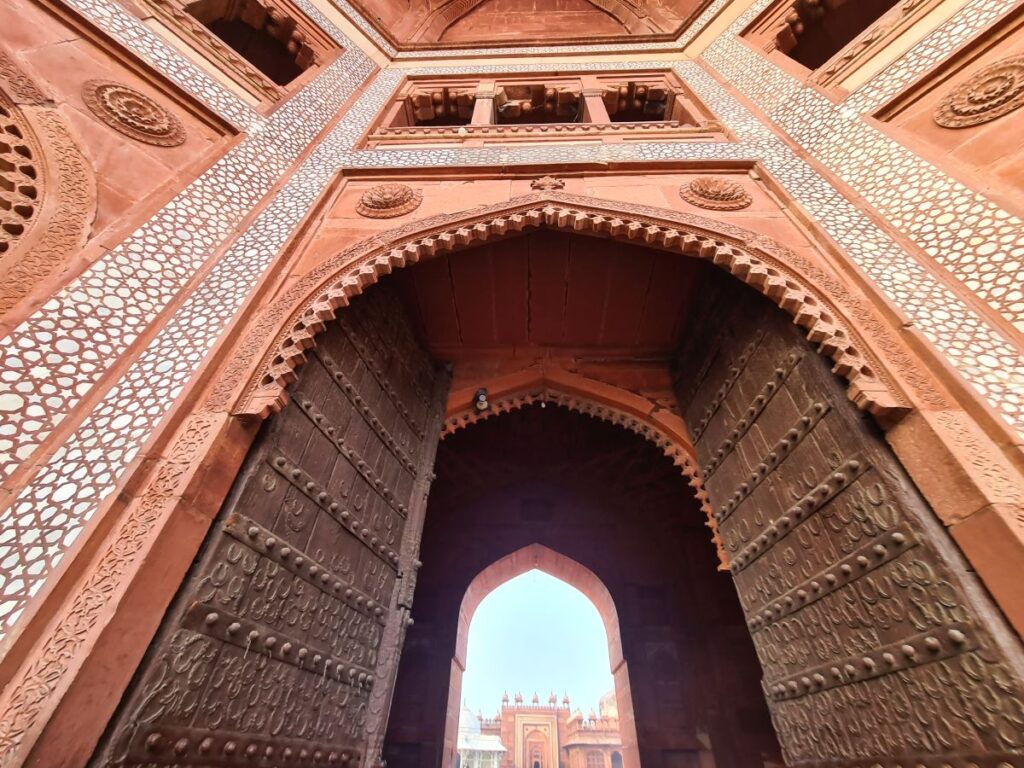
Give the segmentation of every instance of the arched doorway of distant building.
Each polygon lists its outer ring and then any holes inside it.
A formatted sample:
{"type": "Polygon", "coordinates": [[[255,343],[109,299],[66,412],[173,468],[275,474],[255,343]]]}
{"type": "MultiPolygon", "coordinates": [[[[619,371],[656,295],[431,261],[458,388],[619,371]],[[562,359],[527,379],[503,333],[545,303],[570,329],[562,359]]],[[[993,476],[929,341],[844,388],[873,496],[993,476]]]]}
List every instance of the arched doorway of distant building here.
{"type": "MultiPolygon", "coordinates": [[[[878,348],[900,344],[839,280],[768,240],[732,226],[598,200],[524,200],[456,222],[434,221],[361,246],[336,270],[325,264],[259,319],[241,347],[264,357],[233,362],[225,378],[238,374],[238,414],[283,413],[266,421],[207,540],[124,700],[99,761],[114,765],[193,760],[209,749],[322,754],[329,763],[375,761],[386,734],[392,768],[436,768],[440,760],[459,603],[472,576],[499,557],[542,539],[601,576],[621,608],[622,639],[638,652],[629,656],[638,748],[644,768],[694,764],[708,750],[722,768],[777,763],[768,707],[790,764],[947,763],[951,746],[917,737],[946,727],[972,735],[969,759],[984,765],[1021,752],[1009,729],[1021,702],[1021,648],[863,409],[889,424],[910,408],[878,348]],[[542,381],[585,378],[589,395],[533,386],[536,370],[508,398],[490,403],[488,389],[446,414],[447,375],[437,361],[451,360],[461,389],[498,373],[510,378],[526,344],[507,346],[507,323],[566,348],[535,361],[542,381]],[[989,703],[984,712],[939,696],[925,708],[903,707],[886,694],[901,680],[922,692],[939,688],[989,703]],[[283,713],[282,702],[326,716],[289,715],[284,736],[244,730],[283,713]],[[851,695],[887,718],[881,729],[848,719],[851,695]],[[514,284],[524,289],[514,318],[493,289],[514,284]],[[707,526],[717,530],[731,578],[719,572],[707,526]],[[197,686],[203,690],[204,708],[180,711],[197,686]],[[836,642],[818,642],[821,623],[838,627],[836,642]],[[382,274],[418,262],[352,300],[382,274]],[[828,617],[862,616],[870,632],[828,617]],[[417,576],[415,622],[403,650],[417,576]],[[433,470],[437,472],[428,514],[424,501],[433,470]],[[179,685],[189,696],[171,700],[163,694],[179,685]],[[236,691],[251,684],[256,696],[241,700],[236,691]],[[498,357],[480,358],[482,338],[498,357]]],[[[185,504],[206,502],[192,489],[185,504]]]]}
{"type": "MultiPolygon", "coordinates": [[[[607,588],[593,572],[579,563],[543,545],[534,543],[502,557],[478,573],[469,585],[459,607],[457,635],[452,660],[442,765],[451,764],[451,754],[458,749],[457,734],[452,732],[450,724],[458,722],[459,709],[465,698],[463,691],[464,676],[473,673],[469,666],[473,620],[484,599],[499,597],[494,591],[538,571],[569,586],[592,605],[603,626],[604,640],[607,644],[607,668],[614,695],[614,720],[607,718],[603,723],[594,716],[593,709],[599,702],[580,702],[592,710],[589,714],[573,711],[568,696],[560,699],[553,693],[542,700],[535,692],[532,700],[525,700],[519,692],[502,698],[498,724],[492,721],[484,724],[501,736],[508,750],[526,750],[515,761],[520,768],[530,768],[539,759],[543,768],[575,767],[577,750],[569,746],[584,732],[606,739],[619,738],[624,750],[636,757],[636,736],[627,662],[623,657],[618,615],[613,598],[607,588]],[[538,724],[544,727],[524,737],[523,731],[538,724]]],[[[589,641],[570,628],[567,637],[550,638],[550,643],[564,647],[578,641],[589,641]]],[[[547,649],[537,646],[536,653],[543,654],[547,649]]],[[[538,591],[536,600],[543,601],[545,596],[538,591]]],[[[479,659],[481,650],[475,647],[474,652],[479,659]]]]}

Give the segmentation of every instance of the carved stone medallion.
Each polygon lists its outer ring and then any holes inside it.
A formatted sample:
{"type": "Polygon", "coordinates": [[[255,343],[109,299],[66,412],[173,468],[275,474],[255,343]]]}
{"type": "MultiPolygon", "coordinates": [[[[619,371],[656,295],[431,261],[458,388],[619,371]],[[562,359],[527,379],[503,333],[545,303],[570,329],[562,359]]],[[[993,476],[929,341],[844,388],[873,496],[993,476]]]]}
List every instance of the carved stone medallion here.
{"type": "Polygon", "coordinates": [[[388,183],[375,186],[364,193],[356,207],[358,213],[369,218],[391,218],[401,216],[418,208],[422,202],[422,194],[406,185],[397,183],[388,183]]]}
{"type": "Polygon", "coordinates": [[[552,190],[562,190],[565,186],[565,181],[561,179],[548,175],[531,181],[531,188],[535,190],[551,191],[552,190]]]}
{"type": "Polygon", "coordinates": [[[180,120],[151,98],[127,85],[111,81],[91,80],[84,83],[82,94],[86,105],[95,116],[114,129],[141,142],[158,146],[176,146],[185,142],[185,132],[180,120]]]}
{"type": "Polygon", "coordinates": [[[992,121],[1024,105],[1024,54],[996,62],[978,71],[965,81],[952,89],[941,102],[934,115],[935,123],[948,128],[963,128],[992,121]]]}
{"type": "Polygon", "coordinates": [[[744,208],[751,204],[753,198],[738,183],[717,177],[699,177],[683,184],[679,189],[679,193],[682,199],[698,207],[714,210],[736,210],[744,208]]]}

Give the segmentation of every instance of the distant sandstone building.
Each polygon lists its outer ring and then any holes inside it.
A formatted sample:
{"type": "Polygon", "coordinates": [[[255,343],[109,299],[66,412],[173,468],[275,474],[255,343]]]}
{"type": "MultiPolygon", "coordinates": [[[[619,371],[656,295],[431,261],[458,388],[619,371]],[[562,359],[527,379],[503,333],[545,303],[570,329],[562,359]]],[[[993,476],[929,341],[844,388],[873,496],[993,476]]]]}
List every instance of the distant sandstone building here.
{"type": "Polygon", "coordinates": [[[509,705],[501,713],[499,768],[599,768],[681,768],[1024,768],[1024,0],[0,0],[0,768],[449,768],[456,763],[467,628],[479,601],[499,585],[536,567],[578,588],[597,606],[606,630],[621,741],[615,749],[563,707],[509,705]]]}
{"type": "Polygon", "coordinates": [[[500,712],[493,718],[483,718],[464,707],[461,711],[458,731],[456,768],[623,768],[622,747],[617,705],[614,690],[601,698],[598,711],[585,715],[579,710],[571,711],[568,696],[559,701],[553,692],[544,705],[536,693],[528,705],[518,692],[511,702],[507,694],[503,698],[500,712]]]}

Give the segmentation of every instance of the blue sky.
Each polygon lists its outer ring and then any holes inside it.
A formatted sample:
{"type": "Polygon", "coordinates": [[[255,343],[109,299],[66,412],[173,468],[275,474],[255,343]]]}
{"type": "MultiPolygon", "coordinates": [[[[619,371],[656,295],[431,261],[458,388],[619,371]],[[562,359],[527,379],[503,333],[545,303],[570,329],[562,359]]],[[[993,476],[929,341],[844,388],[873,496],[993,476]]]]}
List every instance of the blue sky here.
{"type": "Polygon", "coordinates": [[[538,570],[532,570],[509,581],[492,591],[478,606],[469,628],[466,669],[463,680],[462,701],[474,712],[481,710],[485,716],[493,716],[500,707],[502,694],[507,690],[511,698],[519,689],[528,703],[536,690],[544,703],[553,689],[560,702],[564,692],[569,694],[573,709],[596,710],[600,696],[613,688],[605,629],[597,609],[582,593],[564,582],[538,570]]]}

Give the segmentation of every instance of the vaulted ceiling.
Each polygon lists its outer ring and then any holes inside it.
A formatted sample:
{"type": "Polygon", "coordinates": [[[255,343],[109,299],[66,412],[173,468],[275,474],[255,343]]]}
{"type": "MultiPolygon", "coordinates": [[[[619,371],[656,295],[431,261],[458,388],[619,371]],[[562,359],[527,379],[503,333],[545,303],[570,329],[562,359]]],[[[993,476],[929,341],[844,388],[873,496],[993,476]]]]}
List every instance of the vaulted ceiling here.
{"type": "Polygon", "coordinates": [[[494,354],[528,356],[546,353],[609,357],[618,354],[667,358],[677,349],[704,263],[638,245],[542,229],[524,236],[512,237],[425,262],[394,275],[424,342],[436,358],[456,363],[494,354]]]}
{"type": "Polygon", "coordinates": [[[566,44],[593,42],[625,42],[673,39],[710,0],[354,0],[368,20],[398,48],[476,47],[497,45],[566,44]]]}

